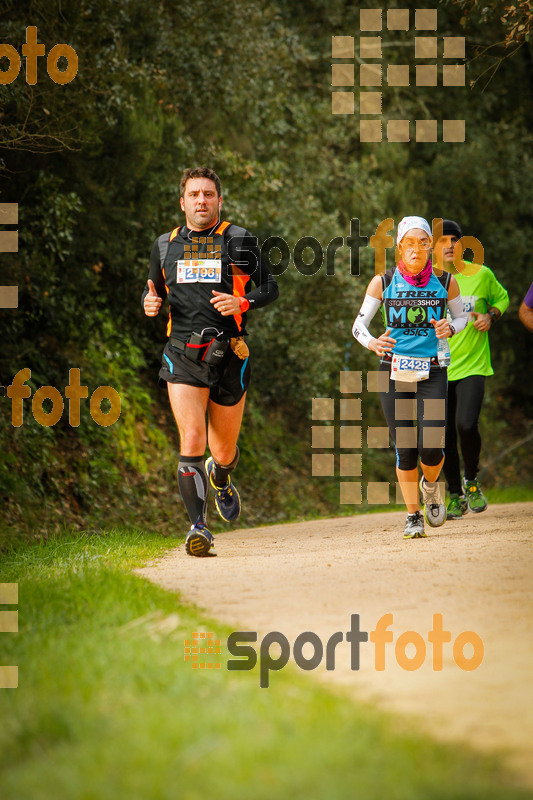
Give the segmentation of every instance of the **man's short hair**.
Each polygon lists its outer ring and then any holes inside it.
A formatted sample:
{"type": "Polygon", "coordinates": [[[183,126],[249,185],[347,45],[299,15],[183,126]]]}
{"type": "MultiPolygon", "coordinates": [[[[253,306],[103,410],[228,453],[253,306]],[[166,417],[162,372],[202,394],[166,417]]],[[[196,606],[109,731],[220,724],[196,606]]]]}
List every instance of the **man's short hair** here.
{"type": "Polygon", "coordinates": [[[197,168],[190,168],[185,170],[182,175],[180,182],[180,196],[183,197],[187,181],[192,178],[206,178],[212,180],[215,184],[218,197],[221,197],[221,183],[217,174],[212,170],[207,167],[201,167],[197,168]]]}

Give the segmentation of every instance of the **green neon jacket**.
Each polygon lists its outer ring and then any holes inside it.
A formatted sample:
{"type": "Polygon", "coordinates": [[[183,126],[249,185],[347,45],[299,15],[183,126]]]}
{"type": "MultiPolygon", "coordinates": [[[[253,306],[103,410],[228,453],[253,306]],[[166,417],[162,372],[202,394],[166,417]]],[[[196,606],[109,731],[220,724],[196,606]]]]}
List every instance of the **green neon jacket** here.
{"type": "Polygon", "coordinates": [[[471,312],[487,313],[490,308],[496,308],[503,314],[509,304],[508,293],[488,267],[465,261],[467,274],[455,273],[463,301],[464,309],[468,312],[469,322],[463,331],[449,339],[451,362],[448,372],[448,380],[456,380],[473,375],[489,376],[494,374],[491,363],[488,331],[480,332],[473,325],[475,318],[471,312]]]}

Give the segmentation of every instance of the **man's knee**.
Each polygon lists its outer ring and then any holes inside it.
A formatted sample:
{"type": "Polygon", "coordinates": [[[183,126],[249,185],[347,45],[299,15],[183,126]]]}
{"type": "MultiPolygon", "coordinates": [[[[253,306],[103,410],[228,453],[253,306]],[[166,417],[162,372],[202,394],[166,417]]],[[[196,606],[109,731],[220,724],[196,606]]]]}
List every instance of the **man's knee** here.
{"type": "Polygon", "coordinates": [[[233,444],[227,445],[223,443],[217,443],[217,445],[210,446],[213,458],[218,465],[226,467],[228,469],[233,470],[237,465],[239,458],[239,449],[233,444]]]}
{"type": "Polygon", "coordinates": [[[458,420],[457,425],[457,429],[460,436],[468,436],[477,432],[478,430],[478,419],[474,420],[458,420]]]}
{"type": "Polygon", "coordinates": [[[206,435],[205,430],[197,429],[191,428],[193,429],[180,430],[180,451],[189,455],[202,455],[206,449],[206,435]]]}

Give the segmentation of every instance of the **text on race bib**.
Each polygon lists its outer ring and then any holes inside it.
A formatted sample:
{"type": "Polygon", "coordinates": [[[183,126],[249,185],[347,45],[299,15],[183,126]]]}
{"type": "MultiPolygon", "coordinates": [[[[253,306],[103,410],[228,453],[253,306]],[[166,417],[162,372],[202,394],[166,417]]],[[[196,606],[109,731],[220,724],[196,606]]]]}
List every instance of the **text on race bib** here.
{"type": "Polygon", "coordinates": [[[414,382],[427,379],[429,377],[430,365],[430,358],[415,358],[407,356],[393,355],[391,369],[391,380],[401,379],[399,380],[414,382]]]}
{"type": "Polygon", "coordinates": [[[221,283],[221,260],[200,260],[196,259],[194,260],[179,260],[176,262],[177,266],[177,277],[176,279],[178,283],[194,283],[198,282],[221,283]]]}

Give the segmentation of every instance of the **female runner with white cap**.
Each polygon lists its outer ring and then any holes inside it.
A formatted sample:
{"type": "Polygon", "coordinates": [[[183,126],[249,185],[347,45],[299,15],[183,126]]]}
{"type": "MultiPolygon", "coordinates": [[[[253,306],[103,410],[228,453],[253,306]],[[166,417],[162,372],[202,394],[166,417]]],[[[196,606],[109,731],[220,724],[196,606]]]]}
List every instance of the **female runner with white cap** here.
{"type": "Polygon", "coordinates": [[[432,243],[431,229],[424,217],[410,216],[402,219],[398,226],[397,243],[400,258],[397,268],[376,276],[370,281],[362,306],[351,330],[357,341],[380,356],[380,371],[387,374],[387,388],[380,392],[381,403],[396,449],[396,472],[408,513],[403,538],[425,538],[424,521],[420,512],[418,482],[418,458],[423,473],[420,485],[425,506],[425,518],[430,526],[439,527],[446,521],[446,509],[437,483],[444,459],[444,436],[447,383],[447,367],[438,365],[437,352],[438,340],[450,337],[464,328],[467,322],[457,282],[448,272],[439,277],[434,274],[430,254],[432,243]],[[383,305],[386,330],[377,339],[370,334],[367,327],[381,305],[383,305]],[[451,324],[446,317],[447,305],[452,318],[451,324]],[[418,430],[413,427],[416,419],[418,430]]]}

